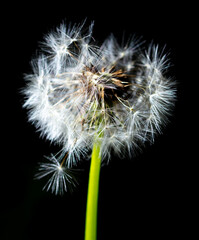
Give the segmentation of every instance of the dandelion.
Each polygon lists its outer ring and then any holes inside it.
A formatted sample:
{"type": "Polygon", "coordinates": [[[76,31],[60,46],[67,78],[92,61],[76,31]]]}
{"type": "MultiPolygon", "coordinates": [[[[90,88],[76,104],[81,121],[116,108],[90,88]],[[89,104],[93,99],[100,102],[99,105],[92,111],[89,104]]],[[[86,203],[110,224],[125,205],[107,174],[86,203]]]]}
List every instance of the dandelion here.
{"type": "Polygon", "coordinates": [[[175,82],[165,77],[166,71],[169,66],[167,55],[160,51],[158,46],[150,44],[149,48],[144,53],[140,48],[140,43],[134,39],[129,40],[126,45],[120,46],[112,34],[101,46],[96,46],[92,36],[93,22],[87,31],[83,30],[83,24],[71,26],[60,25],[55,31],[47,35],[42,46],[43,55],[32,61],[33,73],[26,76],[27,84],[24,90],[25,98],[24,106],[29,110],[29,119],[47,139],[60,145],[62,149],[60,155],[51,156],[49,164],[41,164],[38,178],[51,176],[45,188],[57,194],[67,191],[69,183],[74,184],[70,170],[82,157],[87,155],[92,150],[88,195],[86,227],[85,240],[96,240],[96,228],[98,188],[100,166],[102,161],[108,162],[111,157],[111,150],[122,156],[126,150],[131,154],[133,150],[149,142],[153,143],[156,135],[161,132],[168,119],[175,101],[175,82]]]}

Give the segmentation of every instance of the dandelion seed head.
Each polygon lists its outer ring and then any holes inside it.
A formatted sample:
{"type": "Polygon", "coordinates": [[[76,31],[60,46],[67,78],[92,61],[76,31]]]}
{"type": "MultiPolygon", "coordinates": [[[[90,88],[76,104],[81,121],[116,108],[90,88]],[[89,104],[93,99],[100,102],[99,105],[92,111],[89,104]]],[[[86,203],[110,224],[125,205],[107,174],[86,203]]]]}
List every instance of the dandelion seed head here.
{"type": "Polygon", "coordinates": [[[65,168],[77,164],[81,157],[86,155],[92,148],[94,138],[98,137],[101,141],[102,160],[110,159],[111,148],[118,154],[122,154],[125,147],[129,152],[148,141],[153,142],[157,134],[162,132],[162,128],[167,122],[175,101],[175,82],[165,76],[167,70],[169,66],[167,55],[161,51],[158,45],[151,44],[144,53],[139,47],[140,42],[132,38],[126,44],[120,45],[112,34],[101,46],[96,46],[92,34],[93,22],[87,31],[83,31],[84,24],[67,26],[63,24],[53,32],[46,36],[43,46],[44,53],[32,62],[33,73],[26,76],[27,85],[24,91],[26,100],[24,106],[29,109],[29,119],[46,138],[62,146],[64,155],[67,151],[67,159],[64,163],[65,167],[60,162],[52,158],[51,165],[41,166],[44,176],[49,172],[53,174],[47,188],[51,187],[56,194],[59,188],[66,190],[66,182],[70,177],[66,173],[65,168]]]}

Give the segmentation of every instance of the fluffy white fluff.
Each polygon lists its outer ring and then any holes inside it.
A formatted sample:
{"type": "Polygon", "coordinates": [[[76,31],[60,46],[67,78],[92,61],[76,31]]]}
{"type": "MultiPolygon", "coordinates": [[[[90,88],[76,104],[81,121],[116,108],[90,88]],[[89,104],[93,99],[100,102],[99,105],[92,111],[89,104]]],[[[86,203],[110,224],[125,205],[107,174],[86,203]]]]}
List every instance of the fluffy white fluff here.
{"type": "Polygon", "coordinates": [[[47,163],[41,163],[39,168],[39,172],[36,176],[36,178],[40,179],[42,178],[50,175],[50,177],[47,182],[43,188],[44,190],[45,188],[48,192],[51,188],[51,192],[56,194],[62,194],[65,192],[63,191],[68,191],[68,189],[73,190],[73,186],[74,187],[78,184],[73,176],[73,170],[67,168],[63,166],[62,162],[60,163],[56,157],[52,155],[49,159],[49,157],[46,158],[50,161],[47,163]]]}
{"type": "MultiPolygon", "coordinates": [[[[93,22],[88,29],[83,35],[83,25],[66,26],[62,24],[56,31],[51,33],[46,36],[43,46],[44,53],[32,62],[33,74],[26,75],[27,85],[24,91],[26,98],[24,106],[29,109],[29,120],[35,124],[36,128],[40,130],[41,134],[51,141],[61,144],[63,150],[62,157],[67,153],[67,160],[64,161],[65,166],[73,166],[80,158],[81,154],[85,155],[88,151],[92,149],[94,138],[101,138],[102,146],[101,145],[102,160],[109,160],[111,149],[119,154],[124,152],[124,148],[130,151],[147,141],[153,142],[156,133],[160,133],[163,125],[167,122],[167,118],[174,103],[175,97],[175,84],[171,79],[167,79],[165,75],[168,65],[167,56],[158,51],[158,46],[150,45],[148,49],[144,53],[139,50],[139,43],[133,40],[129,41],[126,45],[120,46],[112,34],[101,46],[94,45],[92,36],[93,22]]],[[[62,183],[62,189],[66,190],[65,183],[62,183]]],[[[57,194],[58,182],[54,189],[57,194]]],[[[58,161],[62,161],[59,156],[58,161]]],[[[64,174],[62,179],[66,179],[64,174]]]]}

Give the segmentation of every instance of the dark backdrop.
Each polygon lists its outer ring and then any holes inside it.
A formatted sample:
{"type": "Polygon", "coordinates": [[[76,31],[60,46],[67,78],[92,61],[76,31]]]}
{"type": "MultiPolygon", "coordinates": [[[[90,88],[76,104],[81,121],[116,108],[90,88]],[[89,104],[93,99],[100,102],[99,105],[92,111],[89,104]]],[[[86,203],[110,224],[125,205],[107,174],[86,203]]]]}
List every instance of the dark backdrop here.
{"type": "Polygon", "coordinates": [[[48,155],[56,149],[47,141],[39,138],[39,134],[31,124],[27,122],[26,110],[22,109],[23,97],[19,92],[24,85],[23,74],[31,72],[30,61],[35,54],[38,44],[43,40],[43,36],[62,22],[81,22],[87,17],[87,26],[93,19],[95,23],[93,36],[97,40],[102,41],[112,32],[119,40],[124,32],[126,37],[131,34],[141,37],[149,44],[152,40],[169,51],[172,65],[168,74],[177,80],[178,98],[173,117],[162,135],[157,137],[154,145],[145,147],[142,154],[129,158],[119,159],[114,157],[108,166],[104,166],[101,171],[99,201],[98,228],[98,240],[121,239],[151,239],[177,238],[180,234],[187,235],[187,215],[189,211],[187,205],[189,190],[188,176],[190,169],[185,141],[187,131],[185,127],[187,122],[185,111],[187,109],[186,76],[185,55],[188,51],[186,44],[187,37],[190,32],[190,24],[194,24],[191,14],[187,17],[191,10],[182,3],[176,4],[166,1],[157,3],[149,1],[149,3],[130,1],[115,1],[111,3],[96,1],[89,2],[67,1],[50,1],[46,3],[28,2],[17,4],[8,3],[2,6],[1,34],[1,57],[3,61],[1,65],[1,134],[2,138],[1,165],[1,228],[2,240],[7,239],[60,239],[83,240],[89,161],[82,161],[79,166],[85,170],[81,173],[79,186],[73,194],[67,193],[63,196],[56,196],[42,191],[43,181],[37,181],[33,179],[36,172],[37,164],[42,161],[44,155],[48,155]]]}

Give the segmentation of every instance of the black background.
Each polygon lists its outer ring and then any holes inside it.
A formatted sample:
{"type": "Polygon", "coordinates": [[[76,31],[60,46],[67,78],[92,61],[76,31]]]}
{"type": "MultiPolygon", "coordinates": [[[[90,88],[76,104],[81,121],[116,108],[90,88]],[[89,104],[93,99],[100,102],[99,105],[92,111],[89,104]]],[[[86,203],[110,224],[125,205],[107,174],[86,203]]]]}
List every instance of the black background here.
{"type": "Polygon", "coordinates": [[[24,73],[31,73],[30,60],[34,57],[38,47],[38,43],[42,41],[44,35],[53,29],[63,21],[67,22],[78,23],[87,18],[86,25],[88,26],[91,21],[95,21],[93,36],[97,40],[102,41],[112,32],[119,40],[123,34],[127,37],[133,34],[146,40],[146,45],[153,41],[163,47],[166,43],[166,50],[170,52],[172,66],[168,74],[177,80],[178,98],[174,112],[170,122],[162,135],[157,137],[154,146],[146,146],[142,153],[130,158],[119,159],[114,157],[108,166],[104,166],[101,171],[99,199],[98,228],[98,240],[119,239],[143,239],[147,238],[160,239],[190,235],[188,224],[190,220],[189,214],[191,206],[190,173],[194,167],[191,155],[187,150],[188,146],[187,127],[188,121],[186,113],[189,108],[187,100],[189,94],[187,84],[188,79],[187,66],[187,57],[188,49],[187,39],[191,34],[191,26],[195,24],[191,8],[182,3],[154,2],[146,3],[142,2],[126,1],[105,2],[51,1],[40,3],[27,1],[21,4],[8,3],[2,7],[1,33],[1,56],[2,60],[1,69],[1,134],[2,138],[1,165],[1,227],[0,236],[2,240],[7,239],[59,239],[80,240],[84,238],[84,227],[89,161],[85,160],[81,162],[79,167],[85,170],[81,174],[78,188],[73,194],[67,193],[63,196],[56,196],[42,191],[43,181],[37,181],[33,179],[36,172],[37,164],[42,161],[44,155],[48,155],[57,149],[48,142],[40,138],[34,127],[27,120],[26,110],[22,109],[23,97],[20,93],[20,89],[24,87],[24,73]]]}

